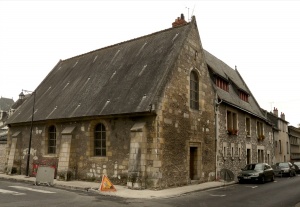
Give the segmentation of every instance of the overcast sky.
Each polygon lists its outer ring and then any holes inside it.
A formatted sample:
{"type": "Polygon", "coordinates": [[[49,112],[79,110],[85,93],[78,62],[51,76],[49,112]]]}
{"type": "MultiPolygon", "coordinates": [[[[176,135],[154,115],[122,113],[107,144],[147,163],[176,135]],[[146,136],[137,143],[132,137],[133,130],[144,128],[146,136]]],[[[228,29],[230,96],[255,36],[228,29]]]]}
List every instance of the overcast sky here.
{"type": "Polygon", "coordinates": [[[73,1],[69,0],[61,1],[6,1],[0,0],[0,67],[1,71],[0,90],[0,96],[14,99],[16,101],[22,89],[33,91],[53,68],[59,60],[68,58],[107,46],[169,28],[174,20],[183,13],[188,20],[191,15],[195,15],[203,47],[234,69],[235,65],[261,107],[269,111],[274,107],[278,108],[279,114],[283,112],[291,125],[297,126],[300,122],[300,83],[300,1],[273,1],[269,0],[261,1],[217,1],[213,0],[207,1],[160,1],[156,0],[148,1],[104,1],[100,0],[88,1],[73,1]]]}

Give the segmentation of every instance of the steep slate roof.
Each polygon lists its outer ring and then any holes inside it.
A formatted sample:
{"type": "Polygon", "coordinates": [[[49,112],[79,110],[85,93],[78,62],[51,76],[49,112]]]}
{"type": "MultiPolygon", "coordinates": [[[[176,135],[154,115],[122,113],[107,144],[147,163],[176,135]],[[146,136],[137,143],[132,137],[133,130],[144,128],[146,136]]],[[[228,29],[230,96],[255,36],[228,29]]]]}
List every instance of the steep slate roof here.
{"type": "Polygon", "coordinates": [[[229,92],[225,91],[218,87],[215,87],[218,97],[226,103],[245,111],[249,113],[265,120],[266,119],[262,112],[261,113],[260,107],[251,92],[242,78],[238,72],[238,71],[231,68],[226,64],[208,52],[204,50],[206,62],[211,69],[214,74],[220,76],[229,82],[229,92]],[[250,95],[248,98],[248,102],[241,100],[238,93],[238,90],[244,91],[250,95]]]}
{"type": "Polygon", "coordinates": [[[5,111],[7,112],[13,104],[14,103],[13,99],[8,98],[0,97],[0,110],[5,111]]]}
{"type": "MultiPolygon", "coordinates": [[[[155,104],[159,93],[165,85],[168,74],[172,68],[191,28],[192,23],[196,24],[194,19],[192,22],[180,27],[172,28],[97,50],[58,62],[57,64],[36,89],[34,121],[67,118],[84,117],[149,112],[150,104],[155,104]]],[[[27,122],[31,121],[31,117],[34,95],[26,100],[14,114],[8,119],[7,124],[27,122]]]]}

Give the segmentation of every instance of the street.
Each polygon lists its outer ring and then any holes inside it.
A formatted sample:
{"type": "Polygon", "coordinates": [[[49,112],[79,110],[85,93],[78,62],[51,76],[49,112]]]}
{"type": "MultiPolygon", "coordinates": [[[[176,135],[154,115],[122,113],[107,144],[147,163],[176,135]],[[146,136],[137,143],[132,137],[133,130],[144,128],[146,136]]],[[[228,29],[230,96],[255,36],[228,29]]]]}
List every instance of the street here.
{"type": "Polygon", "coordinates": [[[204,191],[194,192],[170,198],[156,199],[136,199],[122,198],[111,196],[100,195],[96,192],[90,191],[85,192],[67,189],[63,189],[45,186],[37,186],[30,184],[11,181],[0,180],[0,207],[41,206],[56,206],[60,207],[73,206],[93,206],[133,206],[162,207],[181,206],[213,207],[217,206],[232,207],[280,207],[292,207],[300,202],[299,191],[300,193],[300,175],[293,177],[277,177],[275,182],[270,182],[263,184],[250,183],[246,184],[238,184],[216,189],[204,191]]]}

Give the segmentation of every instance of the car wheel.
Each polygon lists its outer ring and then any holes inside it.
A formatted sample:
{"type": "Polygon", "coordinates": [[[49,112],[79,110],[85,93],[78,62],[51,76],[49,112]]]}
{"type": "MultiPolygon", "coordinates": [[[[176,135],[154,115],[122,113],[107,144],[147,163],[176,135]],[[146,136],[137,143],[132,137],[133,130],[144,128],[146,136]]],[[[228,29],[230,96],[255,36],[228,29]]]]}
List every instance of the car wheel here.
{"type": "Polygon", "coordinates": [[[261,178],[261,183],[264,184],[265,182],[265,177],[263,175],[261,178]]]}
{"type": "Polygon", "coordinates": [[[290,170],[289,177],[292,177],[293,175],[293,174],[290,170]]]}

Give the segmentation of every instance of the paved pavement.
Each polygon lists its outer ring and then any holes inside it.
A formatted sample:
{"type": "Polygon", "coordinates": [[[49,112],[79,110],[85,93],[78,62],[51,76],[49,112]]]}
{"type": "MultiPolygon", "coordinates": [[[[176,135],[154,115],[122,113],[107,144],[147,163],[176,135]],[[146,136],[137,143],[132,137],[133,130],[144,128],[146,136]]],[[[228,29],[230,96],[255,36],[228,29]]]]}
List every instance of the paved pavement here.
{"type": "MultiPolygon", "coordinates": [[[[73,189],[89,191],[93,191],[103,195],[107,195],[128,198],[160,198],[175,197],[186,193],[205,190],[215,188],[224,187],[228,185],[232,185],[236,183],[235,181],[229,182],[216,181],[190,185],[160,190],[147,190],[149,189],[141,190],[136,190],[128,189],[126,186],[114,185],[115,189],[116,187],[116,192],[104,192],[99,190],[100,184],[96,182],[74,181],[66,181],[54,180],[54,187],[66,188],[73,189]]],[[[0,179],[13,180],[21,182],[28,182],[33,184],[37,181],[35,177],[27,177],[24,175],[8,175],[0,172],[0,179]]]]}

